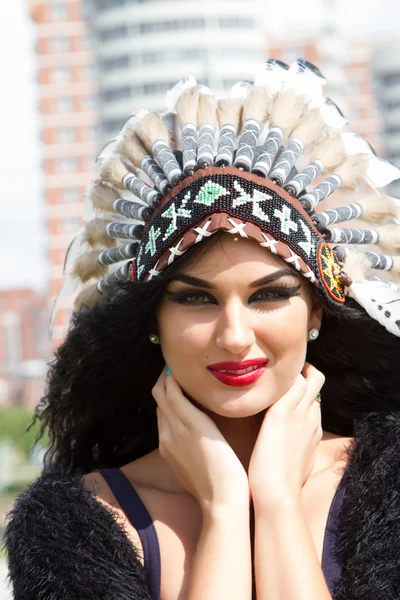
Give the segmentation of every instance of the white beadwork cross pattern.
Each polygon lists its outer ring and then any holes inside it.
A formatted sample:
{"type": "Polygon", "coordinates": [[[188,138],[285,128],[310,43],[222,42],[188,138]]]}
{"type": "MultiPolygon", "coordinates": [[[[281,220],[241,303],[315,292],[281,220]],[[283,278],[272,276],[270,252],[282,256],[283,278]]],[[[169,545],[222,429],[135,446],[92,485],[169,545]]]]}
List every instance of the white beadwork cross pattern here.
{"type": "Polygon", "coordinates": [[[234,185],[235,190],[239,192],[239,196],[232,200],[232,207],[235,208],[238,206],[248,203],[252,203],[252,214],[262,220],[262,221],[269,222],[270,220],[268,216],[259,205],[260,201],[270,200],[272,199],[271,195],[261,191],[255,188],[252,195],[246,193],[244,189],[240,186],[239,182],[235,180],[234,185]]]}
{"type": "Polygon", "coordinates": [[[292,229],[295,233],[298,228],[298,224],[291,220],[291,210],[288,206],[284,205],[281,211],[275,208],[274,215],[276,218],[280,219],[281,223],[281,232],[289,236],[292,229]]]}

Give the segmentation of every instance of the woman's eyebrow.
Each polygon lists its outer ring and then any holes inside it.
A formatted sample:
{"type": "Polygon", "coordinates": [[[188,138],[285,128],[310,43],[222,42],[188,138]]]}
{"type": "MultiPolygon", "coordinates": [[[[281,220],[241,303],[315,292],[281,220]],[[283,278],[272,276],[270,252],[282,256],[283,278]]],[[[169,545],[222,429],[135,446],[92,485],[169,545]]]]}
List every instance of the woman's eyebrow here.
{"type": "MultiPolygon", "coordinates": [[[[295,271],[291,269],[282,269],[272,273],[253,282],[249,284],[249,287],[258,287],[265,284],[273,282],[279,279],[284,276],[293,276],[299,279],[299,274],[295,271]]],[[[192,276],[184,274],[180,274],[174,277],[172,281],[180,281],[189,285],[201,287],[209,289],[213,289],[216,287],[208,281],[192,276]]]]}
{"type": "Polygon", "coordinates": [[[214,286],[209,282],[205,280],[195,277],[188,275],[183,274],[179,274],[170,281],[180,281],[184,283],[186,283],[193,286],[203,287],[205,288],[212,289],[216,286],[214,286]]]}
{"type": "Polygon", "coordinates": [[[297,272],[292,269],[281,269],[257,280],[249,284],[249,287],[257,287],[269,283],[273,282],[285,276],[293,276],[299,280],[300,276],[297,272]]]}

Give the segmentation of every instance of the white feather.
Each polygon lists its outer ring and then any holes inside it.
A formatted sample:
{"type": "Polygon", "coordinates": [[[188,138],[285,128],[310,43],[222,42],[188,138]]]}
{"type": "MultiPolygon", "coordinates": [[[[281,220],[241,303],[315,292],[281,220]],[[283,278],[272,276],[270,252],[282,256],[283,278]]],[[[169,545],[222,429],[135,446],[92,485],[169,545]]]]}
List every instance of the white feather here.
{"type": "Polygon", "coordinates": [[[312,100],[308,106],[309,109],[319,108],[321,112],[322,117],[324,121],[327,126],[333,129],[340,129],[344,127],[348,122],[341,112],[337,105],[330,99],[323,96],[312,100]]]}
{"type": "Polygon", "coordinates": [[[135,131],[138,124],[150,111],[146,109],[141,109],[137,111],[136,111],[130,115],[124,124],[121,130],[121,133],[126,132],[124,131],[130,130],[135,131]]]}
{"type": "Polygon", "coordinates": [[[213,92],[208,86],[204,85],[199,85],[199,91],[200,95],[213,95],[213,92]]]}
{"type": "Polygon", "coordinates": [[[80,287],[82,287],[82,284],[78,278],[70,276],[68,276],[64,281],[62,286],[55,299],[51,312],[49,324],[49,336],[51,340],[52,338],[55,318],[61,303],[64,298],[72,294],[77,292],[80,287]]]}
{"type": "Polygon", "coordinates": [[[374,154],[370,145],[364,138],[357,134],[347,132],[345,133],[341,133],[340,136],[343,143],[346,155],[352,155],[360,153],[361,154],[365,154],[373,156],[374,154]]]}
{"type": "Polygon", "coordinates": [[[400,290],[398,286],[392,283],[366,280],[358,283],[353,282],[349,289],[350,294],[366,311],[370,316],[384,326],[390,332],[395,335],[400,337],[400,290]]]}
{"type": "Polygon", "coordinates": [[[117,144],[117,138],[113,138],[115,139],[110,140],[101,150],[98,154],[95,160],[96,165],[97,164],[101,164],[102,163],[107,159],[113,156],[115,156],[116,152],[117,144]]]}
{"type": "Polygon", "coordinates": [[[400,168],[385,160],[372,155],[369,160],[365,178],[370,185],[377,188],[383,187],[400,178],[400,168]]]}
{"type": "Polygon", "coordinates": [[[168,129],[174,132],[175,132],[177,124],[177,114],[172,112],[167,112],[161,113],[161,117],[164,124],[168,129]]]}
{"type": "Polygon", "coordinates": [[[93,206],[92,202],[90,198],[90,190],[92,186],[92,184],[90,184],[87,188],[84,195],[84,215],[83,217],[84,221],[88,221],[94,218],[95,214],[95,210],[93,206]]]}
{"type": "Polygon", "coordinates": [[[286,78],[287,70],[287,65],[278,61],[264,61],[256,71],[254,79],[254,85],[258,86],[262,85],[267,86],[269,91],[273,95],[277,93],[281,89],[282,85],[286,78]]]}
{"type": "Polygon", "coordinates": [[[326,80],[322,75],[304,65],[300,59],[291,64],[288,70],[284,75],[285,78],[282,89],[284,90],[291,89],[295,90],[296,94],[303,95],[310,100],[320,97],[322,94],[322,85],[326,80]]]}
{"type": "Polygon", "coordinates": [[[196,77],[192,74],[185,77],[176,83],[170,90],[166,92],[165,101],[168,111],[172,112],[176,112],[176,105],[179,98],[183,91],[189,88],[197,85],[196,77]]]}
{"type": "Polygon", "coordinates": [[[246,81],[242,81],[235,83],[232,87],[229,93],[229,98],[235,99],[234,98],[243,99],[247,96],[249,92],[252,88],[252,84],[250,82],[246,81]]]}
{"type": "Polygon", "coordinates": [[[63,275],[67,272],[69,267],[75,260],[78,256],[80,254],[83,242],[83,233],[84,229],[82,228],[70,243],[65,256],[63,268],[63,275]]]}

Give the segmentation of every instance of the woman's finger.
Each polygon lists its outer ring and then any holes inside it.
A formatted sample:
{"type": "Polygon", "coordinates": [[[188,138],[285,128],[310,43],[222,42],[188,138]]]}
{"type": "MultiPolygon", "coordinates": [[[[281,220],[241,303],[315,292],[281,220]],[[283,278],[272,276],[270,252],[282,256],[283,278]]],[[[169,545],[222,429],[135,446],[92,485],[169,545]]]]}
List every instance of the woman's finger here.
{"type": "Polygon", "coordinates": [[[166,376],[166,391],[168,404],[171,410],[175,412],[182,422],[189,428],[194,423],[199,422],[199,419],[204,419],[208,420],[208,417],[191,403],[190,400],[185,397],[179,385],[172,374],[166,376]]]}
{"type": "Polygon", "coordinates": [[[166,386],[166,366],[161,373],[157,381],[152,389],[152,394],[157,403],[163,410],[167,410],[166,386]]]}
{"type": "MultiPolygon", "coordinates": [[[[166,386],[166,379],[165,368],[160,377],[159,385],[153,394],[159,407],[167,419],[172,430],[178,434],[183,434],[187,429],[179,414],[174,409],[173,404],[174,404],[172,396],[168,394],[166,386]]],[[[180,395],[182,393],[178,385],[180,395]]]]}
{"type": "Polygon", "coordinates": [[[320,404],[315,400],[324,384],[325,380],[325,376],[311,364],[305,363],[302,373],[305,380],[307,384],[307,391],[304,397],[303,402],[308,407],[314,404],[320,404]]]}
{"type": "Polygon", "coordinates": [[[307,392],[308,387],[305,378],[300,374],[299,374],[292,385],[281,397],[277,403],[273,406],[275,411],[290,411],[294,410],[299,404],[307,392]]]}

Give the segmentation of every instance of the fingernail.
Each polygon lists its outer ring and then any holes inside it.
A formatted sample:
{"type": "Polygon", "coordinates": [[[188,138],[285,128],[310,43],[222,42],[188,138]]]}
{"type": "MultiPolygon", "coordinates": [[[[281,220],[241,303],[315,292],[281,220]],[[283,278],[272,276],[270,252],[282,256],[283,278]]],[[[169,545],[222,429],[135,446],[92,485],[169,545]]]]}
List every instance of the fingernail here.
{"type": "Polygon", "coordinates": [[[166,371],[166,375],[172,374],[171,373],[171,369],[168,367],[166,371]]]}

